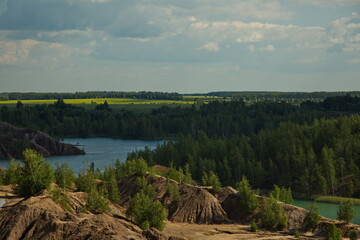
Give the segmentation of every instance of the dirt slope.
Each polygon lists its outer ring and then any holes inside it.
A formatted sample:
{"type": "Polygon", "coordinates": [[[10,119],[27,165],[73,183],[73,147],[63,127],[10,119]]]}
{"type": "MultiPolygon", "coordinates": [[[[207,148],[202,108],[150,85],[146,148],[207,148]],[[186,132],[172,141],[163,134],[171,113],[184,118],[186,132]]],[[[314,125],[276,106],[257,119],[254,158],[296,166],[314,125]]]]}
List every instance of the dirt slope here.
{"type": "Polygon", "coordinates": [[[4,122],[0,122],[0,159],[10,158],[12,157],[17,158],[21,157],[22,151],[26,148],[31,148],[42,154],[44,157],[60,155],[79,155],[84,154],[84,151],[70,144],[65,144],[49,136],[49,135],[39,131],[36,131],[25,128],[18,128],[14,126],[4,122]]]}
{"type": "MultiPolygon", "coordinates": [[[[163,203],[168,209],[168,219],[173,222],[200,223],[210,224],[217,223],[225,223],[229,222],[227,215],[216,198],[205,189],[187,184],[183,183],[179,183],[172,180],[169,180],[161,176],[148,174],[145,177],[148,183],[152,185],[156,192],[156,199],[163,203]],[[176,201],[173,200],[167,190],[167,186],[168,182],[179,186],[180,200],[176,201]]],[[[121,196],[121,205],[126,206],[128,201],[139,191],[135,183],[137,176],[128,176],[120,181],[118,185],[121,196]]]]}
{"type": "Polygon", "coordinates": [[[21,201],[14,206],[6,207],[0,209],[0,239],[16,240],[21,239],[64,239],[71,240],[92,239],[107,240],[130,239],[138,240],[147,239],[151,239],[158,240],[162,239],[166,240],[169,239],[155,229],[143,231],[126,219],[121,208],[111,204],[111,213],[105,214],[95,215],[91,213],[80,213],[81,205],[85,205],[86,194],[82,193],[69,193],[69,197],[71,201],[70,205],[74,212],[73,214],[66,211],[49,197],[46,190],[43,193],[37,196],[21,201]]]}

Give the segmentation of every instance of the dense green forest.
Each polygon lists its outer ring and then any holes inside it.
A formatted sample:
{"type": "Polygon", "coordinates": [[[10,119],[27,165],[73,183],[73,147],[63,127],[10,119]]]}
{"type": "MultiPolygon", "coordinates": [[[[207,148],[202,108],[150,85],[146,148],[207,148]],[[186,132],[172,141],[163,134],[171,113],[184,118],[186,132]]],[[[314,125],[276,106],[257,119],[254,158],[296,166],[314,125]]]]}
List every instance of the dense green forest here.
{"type": "Polygon", "coordinates": [[[311,124],[298,125],[293,123],[282,123],[277,129],[262,130],[257,134],[249,136],[241,136],[226,138],[219,137],[211,138],[202,133],[195,137],[191,136],[182,137],[179,141],[166,143],[155,150],[146,149],[129,154],[129,159],[142,157],[151,165],[158,164],[167,166],[172,165],[179,168],[188,165],[194,178],[200,180],[203,173],[211,171],[217,173],[223,185],[235,185],[244,174],[256,188],[270,189],[274,184],[289,187],[308,196],[315,194],[328,195],[360,196],[360,169],[360,116],[355,115],[336,119],[322,120],[316,120],[311,124]]]}
{"type": "Polygon", "coordinates": [[[86,92],[65,93],[51,92],[47,93],[31,92],[13,92],[5,94],[1,94],[0,96],[4,100],[32,100],[55,99],[74,99],[95,98],[126,98],[149,99],[156,99],[177,100],[181,100],[182,96],[178,93],[156,92],[141,91],[139,92],[130,92],[108,91],[90,91],[86,92]]]}
{"type": "Polygon", "coordinates": [[[258,132],[262,129],[273,129],[283,122],[289,121],[300,124],[312,122],[316,118],[323,116],[324,112],[304,107],[295,106],[288,103],[260,102],[246,106],[243,100],[221,102],[215,101],[208,104],[204,104],[197,108],[193,105],[192,107],[170,107],[164,106],[153,110],[150,114],[127,111],[113,111],[110,106],[105,103],[96,106],[90,110],[64,103],[61,99],[54,104],[29,106],[18,103],[16,108],[10,108],[4,105],[0,110],[0,120],[7,122],[19,127],[28,127],[46,132],[56,137],[93,137],[98,136],[151,139],[158,138],[177,138],[183,135],[196,135],[201,131],[205,132],[207,136],[212,137],[218,136],[227,137],[252,134],[258,132]]]}
{"type": "Polygon", "coordinates": [[[127,111],[114,111],[107,103],[96,105],[93,110],[66,104],[60,99],[55,104],[28,106],[18,102],[16,108],[0,107],[0,120],[22,127],[28,127],[41,130],[58,137],[93,137],[97,136],[141,139],[151,139],[160,138],[177,140],[158,147],[154,152],[147,149],[140,152],[132,153],[130,157],[142,157],[151,165],[158,164],[189,169],[196,180],[200,181],[203,173],[215,172],[223,185],[234,185],[244,174],[256,188],[270,188],[275,184],[288,187],[307,195],[320,194],[332,194],[346,196],[360,196],[360,137],[360,117],[356,114],[360,109],[360,98],[347,95],[328,98],[319,103],[307,101],[298,106],[283,102],[259,102],[248,105],[243,100],[231,101],[215,101],[195,107],[171,107],[165,106],[152,110],[151,114],[127,111]]]}

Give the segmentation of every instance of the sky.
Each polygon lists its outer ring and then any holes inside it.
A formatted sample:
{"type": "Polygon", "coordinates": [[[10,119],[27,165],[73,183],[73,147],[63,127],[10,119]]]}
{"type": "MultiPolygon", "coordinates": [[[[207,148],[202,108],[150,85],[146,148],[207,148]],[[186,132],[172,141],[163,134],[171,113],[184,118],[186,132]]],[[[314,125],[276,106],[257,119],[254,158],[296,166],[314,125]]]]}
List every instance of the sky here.
{"type": "Polygon", "coordinates": [[[113,91],[159,91],[187,93],[218,91],[360,91],[360,0],[0,0],[0,92],[67,92],[100,90],[113,91]]]}

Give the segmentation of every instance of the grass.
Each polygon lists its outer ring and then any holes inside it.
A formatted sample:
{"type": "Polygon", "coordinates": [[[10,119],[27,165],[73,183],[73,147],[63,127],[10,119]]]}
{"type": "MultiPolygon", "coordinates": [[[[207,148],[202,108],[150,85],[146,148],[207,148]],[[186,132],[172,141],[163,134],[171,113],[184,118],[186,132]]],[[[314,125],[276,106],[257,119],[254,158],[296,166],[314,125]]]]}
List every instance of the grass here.
{"type": "Polygon", "coordinates": [[[352,201],[352,204],[355,206],[360,206],[360,199],[354,198],[350,198],[334,196],[322,196],[315,198],[315,201],[318,202],[329,203],[336,204],[340,204],[340,203],[345,201],[348,200],[352,201]]]}

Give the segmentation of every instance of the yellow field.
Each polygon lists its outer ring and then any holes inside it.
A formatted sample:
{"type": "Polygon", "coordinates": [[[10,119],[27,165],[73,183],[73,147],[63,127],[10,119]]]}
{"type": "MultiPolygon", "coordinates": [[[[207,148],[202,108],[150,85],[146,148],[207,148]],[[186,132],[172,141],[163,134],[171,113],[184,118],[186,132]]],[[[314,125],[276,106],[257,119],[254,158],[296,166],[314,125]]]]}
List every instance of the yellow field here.
{"type": "MultiPolygon", "coordinates": [[[[149,100],[143,99],[121,98],[95,98],[93,99],[64,99],[64,102],[68,104],[97,104],[104,103],[106,100],[108,104],[194,104],[195,102],[196,101],[184,100],[149,100]]],[[[46,100],[22,100],[20,101],[24,104],[52,104],[58,100],[55,99],[50,99],[46,100]]],[[[0,104],[16,104],[18,100],[9,100],[7,101],[0,101],[0,104]]]]}

